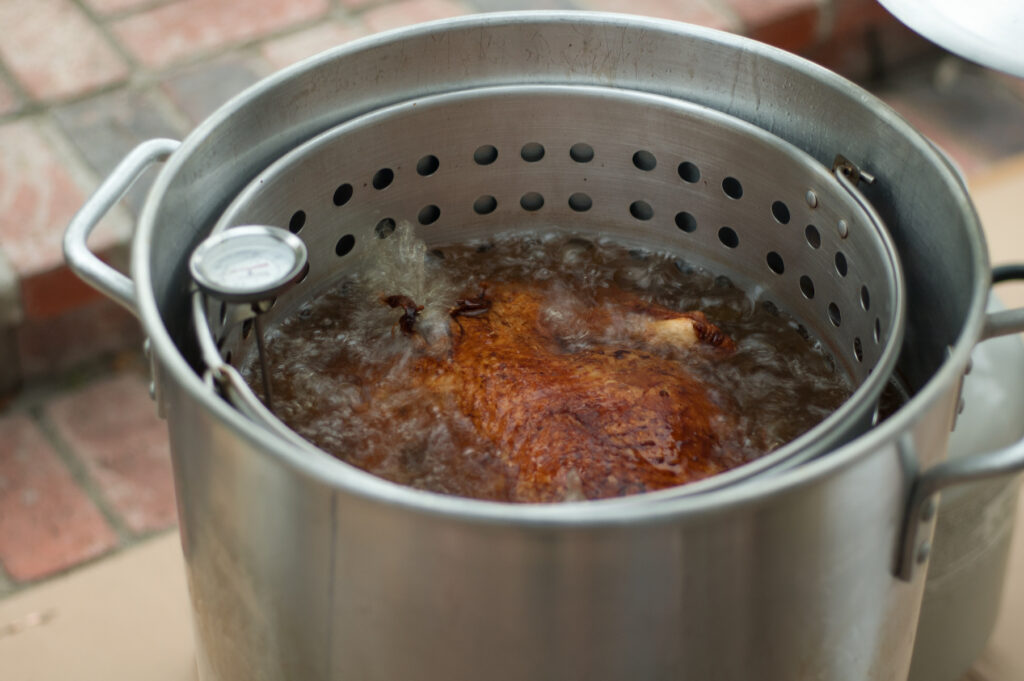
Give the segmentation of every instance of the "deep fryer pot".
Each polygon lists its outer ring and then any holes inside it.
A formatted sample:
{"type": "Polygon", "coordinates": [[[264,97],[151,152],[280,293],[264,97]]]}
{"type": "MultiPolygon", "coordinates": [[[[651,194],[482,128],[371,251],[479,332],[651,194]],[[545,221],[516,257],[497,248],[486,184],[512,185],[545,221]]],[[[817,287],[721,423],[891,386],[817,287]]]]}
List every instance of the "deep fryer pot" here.
{"type": "MultiPolygon", "coordinates": [[[[568,232],[582,238],[609,239],[631,246],[636,257],[651,250],[674,254],[678,268],[702,267],[743,287],[756,302],[784,310],[803,332],[821,344],[856,389],[851,397],[807,433],[751,463],[659,496],[701,493],[769,470],[798,465],[851,439],[869,428],[897,360],[904,329],[903,279],[896,252],[884,226],[856,188],[849,161],[840,162],[833,171],[761,129],[728,116],[675,99],[612,88],[520,85],[478,88],[402,102],[347,121],[295,148],[252,179],[231,203],[212,229],[218,240],[224,230],[255,223],[286,225],[304,241],[310,256],[302,281],[277,297],[260,321],[267,326],[297,311],[309,299],[359,268],[375,266],[366,254],[396,246],[392,237],[397,224],[413,225],[428,247],[485,240],[499,234],[568,232]]],[[[221,377],[228,398],[267,427],[284,429],[228,366],[243,366],[257,353],[251,303],[229,304],[198,292],[194,295],[196,330],[206,371],[221,377]]]]}
{"type": "Polygon", "coordinates": [[[140,315],[152,356],[155,392],[170,431],[181,532],[196,625],[198,663],[201,679],[678,679],[904,679],[907,674],[940,488],[1024,468],[1022,446],[942,464],[971,347],[985,337],[1022,329],[1021,310],[985,316],[989,272],[982,234],[963,185],[924,139],[871,95],[824,69],[765,45],[707,29],[636,17],[559,12],[495,14],[445,21],[374,36],[322,54],[270,77],[226,104],[182,143],[154,139],[132,152],[76,216],[65,237],[68,260],[80,275],[140,315]],[[833,452],[796,467],[701,494],[641,503],[623,500],[533,506],[498,504],[437,495],[388,484],[257,425],[215,394],[196,370],[187,258],[249,181],[299,144],[353,117],[410,99],[475,88],[525,84],[605,87],[644,92],[705,106],[759,127],[828,166],[838,151],[878,179],[862,189],[892,233],[906,276],[906,332],[898,367],[914,397],[891,418],[833,452]],[[133,246],[131,280],[114,273],[86,250],[84,237],[144,167],[167,160],[145,204],[133,246]]]}

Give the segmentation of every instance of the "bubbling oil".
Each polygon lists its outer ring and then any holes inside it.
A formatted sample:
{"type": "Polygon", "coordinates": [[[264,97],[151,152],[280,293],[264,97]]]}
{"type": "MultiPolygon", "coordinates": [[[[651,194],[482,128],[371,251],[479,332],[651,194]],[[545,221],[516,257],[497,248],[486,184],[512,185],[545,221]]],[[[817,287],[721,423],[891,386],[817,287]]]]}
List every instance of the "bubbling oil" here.
{"type": "MultiPolygon", "coordinates": [[[[596,305],[606,304],[609,292],[623,293],[641,301],[683,312],[700,311],[737,344],[733,353],[698,347],[668,353],[706,387],[710,399],[731,417],[716,424],[730,467],[754,460],[796,438],[826,418],[852,394],[851,383],[828,354],[793,319],[769,304],[760,304],[724,278],[669,254],[628,248],[613,241],[560,233],[518,233],[430,250],[404,225],[391,235],[374,243],[365,263],[266,332],[276,414],[301,436],[347,463],[394,482],[436,492],[490,500],[515,501],[518,470],[491,440],[481,435],[453,398],[416,379],[412,368],[423,355],[445,356],[459,324],[449,313],[463,300],[491,287],[528,284],[545,292],[541,322],[557,336],[561,353],[577,353],[618,343],[627,334],[628,314],[611,309],[607,326],[596,330],[586,322],[596,305]],[[403,310],[385,305],[385,297],[401,295],[421,306],[411,336],[401,329],[403,310]]],[[[248,362],[244,374],[257,393],[261,378],[255,361],[248,362]]],[[[568,485],[561,499],[581,499],[581,492],[568,485]]],[[[622,490],[643,491],[643,485],[624,485],[622,490]]]]}

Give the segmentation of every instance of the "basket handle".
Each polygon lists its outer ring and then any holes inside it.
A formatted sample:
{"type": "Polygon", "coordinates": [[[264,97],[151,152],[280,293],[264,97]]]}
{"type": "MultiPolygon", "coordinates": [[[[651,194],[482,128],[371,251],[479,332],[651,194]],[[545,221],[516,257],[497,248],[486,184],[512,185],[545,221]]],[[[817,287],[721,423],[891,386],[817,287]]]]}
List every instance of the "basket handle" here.
{"type": "Polygon", "coordinates": [[[181,145],[179,141],[158,138],[143,142],[129,152],[95,191],[71,220],[65,232],[63,246],[65,258],[71,269],[87,283],[138,316],[134,282],[128,277],[109,266],[93,253],[86,243],[89,236],[100,221],[125,194],[146,169],[154,163],[163,161],[181,145]]]}
{"type": "MultiPolygon", "coordinates": [[[[995,451],[940,463],[917,475],[913,482],[904,519],[896,571],[898,577],[907,581],[912,580],[916,567],[928,561],[931,549],[930,539],[933,520],[938,508],[937,494],[948,487],[1010,475],[1024,471],[1024,438],[1011,445],[995,451]]],[[[1024,308],[988,313],[979,342],[1005,335],[1024,332],[1024,308]]],[[[993,268],[993,283],[1024,279],[1024,263],[993,268]]],[[[899,445],[901,456],[906,467],[917,461],[910,436],[906,435],[899,445]]]]}

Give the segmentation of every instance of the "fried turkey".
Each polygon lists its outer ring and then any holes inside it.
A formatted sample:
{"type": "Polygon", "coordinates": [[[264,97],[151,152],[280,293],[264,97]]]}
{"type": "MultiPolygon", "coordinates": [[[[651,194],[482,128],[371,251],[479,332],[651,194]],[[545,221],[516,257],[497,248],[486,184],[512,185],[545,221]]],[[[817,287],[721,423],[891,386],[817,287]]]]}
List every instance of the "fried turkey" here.
{"type": "MultiPolygon", "coordinates": [[[[550,291],[536,285],[497,284],[463,301],[452,311],[448,352],[422,355],[413,365],[411,378],[454,401],[483,437],[491,441],[514,472],[516,500],[539,502],[615,496],[665,488],[708,477],[739,464],[721,449],[717,435],[729,420],[701,382],[689,373],[681,355],[699,345],[713,352],[730,352],[733,342],[699,312],[681,313],[619,293],[607,293],[567,330],[551,312],[550,291]]],[[[405,309],[400,328],[414,337],[416,308],[408,298],[388,303],[405,309]]]]}

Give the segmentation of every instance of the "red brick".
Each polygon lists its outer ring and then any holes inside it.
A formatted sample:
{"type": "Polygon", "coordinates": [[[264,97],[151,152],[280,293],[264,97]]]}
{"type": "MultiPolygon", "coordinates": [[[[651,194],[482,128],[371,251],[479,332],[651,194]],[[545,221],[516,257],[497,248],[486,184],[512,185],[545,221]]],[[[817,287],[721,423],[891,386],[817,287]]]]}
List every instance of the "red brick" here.
{"type": "Polygon", "coordinates": [[[38,579],[55,573],[102,554],[117,544],[116,536],[99,511],[76,484],[38,428],[25,415],[10,415],[0,419],[0,561],[10,576],[19,581],[38,579]]]}
{"type": "MultiPolygon", "coordinates": [[[[17,274],[26,276],[60,267],[63,263],[61,244],[64,230],[68,222],[86,198],[65,168],[66,162],[59,153],[31,122],[23,120],[0,126],[0,211],[0,242],[17,274]]],[[[121,236],[103,233],[89,243],[102,250],[119,240],[121,236]]]]}
{"type": "Polygon", "coordinates": [[[114,22],[112,28],[126,48],[141,62],[150,67],[158,67],[220,47],[264,36],[323,15],[328,8],[328,0],[253,0],[243,3],[232,0],[183,0],[157,8],[114,22]]]}
{"type": "Polygon", "coordinates": [[[138,320],[127,311],[106,298],[69,309],[58,316],[41,320],[26,318],[16,329],[18,358],[23,376],[28,379],[51,375],[68,370],[105,355],[140,346],[142,335],[138,320]]]}
{"type": "Polygon", "coordinates": [[[382,31],[413,24],[459,16],[468,13],[468,7],[449,0],[405,0],[400,2],[385,5],[369,10],[363,15],[363,19],[368,27],[373,31],[382,31]]]}
{"type": "Polygon", "coordinates": [[[833,9],[833,19],[828,35],[839,39],[852,34],[862,33],[870,27],[897,24],[901,23],[875,0],[834,0],[833,9]]]}
{"type": "Polygon", "coordinates": [[[743,26],[743,32],[750,37],[792,51],[796,51],[816,41],[820,18],[817,0],[729,0],[729,4],[743,26]]]}
{"type": "Polygon", "coordinates": [[[634,0],[626,4],[619,0],[582,0],[578,3],[584,9],[601,11],[622,12],[691,23],[717,29],[736,32],[739,28],[734,19],[722,12],[705,0],[634,0]]]}
{"type": "Polygon", "coordinates": [[[896,72],[930,54],[934,54],[938,47],[893,20],[887,23],[878,23],[869,33],[867,29],[839,34],[834,34],[825,41],[800,51],[803,56],[827,68],[855,81],[877,83],[880,77],[896,72]]]}
{"type": "Polygon", "coordinates": [[[87,17],[71,0],[2,0],[0,6],[0,56],[32,98],[49,99],[71,96],[126,79],[129,67],[87,17]]]}
{"type": "Polygon", "coordinates": [[[103,295],[88,285],[65,267],[60,267],[21,280],[22,307],[25,317],[38,320],[51,319],[70,310],[102,299],[103,295]]]}
{"type": "Polygon", "coordinates": [[[46,413],[62,437],[85,464],[90,476],[98,485],[104,497],[132,531],[143,532],[166,528],[176,523],[176,509],[166,425],[157,415],[142,378],[134,374],[121,374],[94,383],[76,392],[61,396],[47,406],[46,413]]]}
{"type": "Polygon", "coordinates": [[[285,37],[267,42],[261,48],[262,55],[273,68],[279,69],[367,34],[367,29],[360,23],[342,23],[329,22],[285,37]]]}

